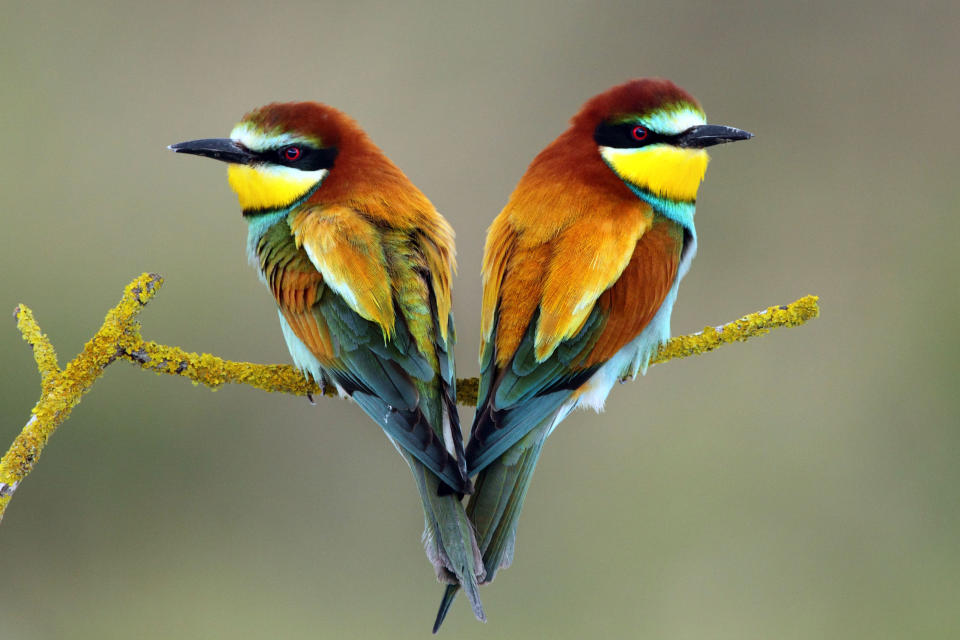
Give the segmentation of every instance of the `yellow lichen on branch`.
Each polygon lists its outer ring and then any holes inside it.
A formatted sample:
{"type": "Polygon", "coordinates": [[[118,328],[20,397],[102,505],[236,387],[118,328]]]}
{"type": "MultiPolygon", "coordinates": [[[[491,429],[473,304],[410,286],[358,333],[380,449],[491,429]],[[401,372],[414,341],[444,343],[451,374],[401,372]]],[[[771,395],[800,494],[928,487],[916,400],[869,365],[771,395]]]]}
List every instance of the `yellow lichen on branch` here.
{"type": "Polygon", "coordinates": [[[61,370],[57,367],[54,349],[35,321],[31,310],[23,305],[18,306],[15,313],[23,338],[33,346],[35,359],[42,376],[41,397],[33,409],[31,417],[0,462],[0,519],[17,486],[32,469],[53,432],[63,422],[107,366],[117,358],[124,344],[140,342],[139,327],[134,321],[137,314],[155,294],[163,279],[157,274],[143,274],[126,288],[121,302],[108,313],[102,326],[74,360],[61,370]]]}
{"type": "Polygon", "coordinates": [[[17,327],[21,333],[23,339],[32,346],[35,360],[41,375],[41,385],[43,393],[47,391],[54,376],[60,372],[55,351],[46,334],[42,333],[30,309],[21,305],[15,309],[14,315],[17,320],[17,327]]]}
{"type": "MultiPolygon", "coordinates": [[[[102,326],[74,360],[61,370],[58,366],[54,347],[35,321],[32,310],[20,304],[15,311],[18,327],[25,341],[31,344],[41,378],[41,398],[33,408],[31,417],[0,462],[0,521],[15,490],[32,469],[54,430],[64,421],[108,365],[118,359],[124,359],[156,373],[187,377],[196,383],[216,388],[226,383],[244,384],[267,391],[301,395],[318,395],[324,392],[291,365],[263,365],[225,360],[209,354],[198,354],[143,340],[136,316],[155,295],[164,281],[158,274],[143,274],[127,286],[119,304],[108,313],[102,326]]],[[[707,327],[700,333],[672,338],[650,362],[654,364],[708,352],[726,344],[767,333],[771,328],[799,326],[819,314],[816,296],[807,296],[789,305],[772,307],[719,327],[707,327]]],[[[458,403],[466,405],[476,404],[478,378],[458,379],[458,403]]],[[[335,395],[334,389],[325,389],[326,395],[335,395]]]]}
{"type": "Polygon", "coordinates": [[[699,333],[675,337],[661,347],[658,352],[650,361],[650,365],[709,352],[727,344],[766,334],[773,328],[799,326],[819,315],[818,296],[808,295],[788,305],[772,306],[765,310],[747,315],[739,319],[718,327],[706,327],[699,333]]]}
{"type": "Polygon", "coordinates": [[[160,345],[152,341],[140,343],[124,350],[120,356],[156,373],[182,376],[215,389],[227,383],[245,384],[268,392],[279,392],[297,395],[318,395],[322,393],[331,397],[336,395],[335,389],[331,388],[322,392],[314,382],[304,377],[302,373],[291,365],[264,365],[226,360],[209,354],[197,354],[175,347],[160,345]]]}

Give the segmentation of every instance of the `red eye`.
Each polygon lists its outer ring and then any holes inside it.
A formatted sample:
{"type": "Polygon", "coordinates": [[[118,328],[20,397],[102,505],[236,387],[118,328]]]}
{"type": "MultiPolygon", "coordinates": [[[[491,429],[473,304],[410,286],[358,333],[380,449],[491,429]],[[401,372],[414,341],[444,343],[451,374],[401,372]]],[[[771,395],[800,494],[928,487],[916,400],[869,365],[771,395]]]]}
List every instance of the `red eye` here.
{"type": "Polygon", "coordinates": [[[631,131],[631,135],[633,139],[637,141],[641,141],[647,138],[648,134],[648,130],[642,126],[638,125],[633,127],[631,131]]]}
{"type": "Polygon", "coordinates": [[[300,158],[302,153],[300,148],[296,146],[290,146],[285,149],[283,153],[284,157],[287,161],[295,161],[300,158]]]}

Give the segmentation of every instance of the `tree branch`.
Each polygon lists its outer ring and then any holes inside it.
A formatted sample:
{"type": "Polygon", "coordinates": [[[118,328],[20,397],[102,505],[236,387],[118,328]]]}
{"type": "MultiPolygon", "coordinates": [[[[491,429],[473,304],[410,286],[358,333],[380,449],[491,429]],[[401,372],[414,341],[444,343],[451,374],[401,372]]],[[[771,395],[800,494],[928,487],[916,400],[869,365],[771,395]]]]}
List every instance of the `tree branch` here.
{"type": "MultiPolygon", "coordinates": [[[[109,311],[102,326],[74,360],[61,370],[53,346],[35,321],[32,311],[21,303],[14,313],[22,338],[31,345],[41,378],[41,397],[32,410],[32,415],[0,462],[0,521],[17,487],[32,470],[49,438],[75,407],[108,365],[121,358],[156,373],[182,376],[214,389],[226,383],[243,384],[271,392],[281,392],[296,395],[321,395],[320,388],[291,365],[263,365],[225,360],[209,354],[197,354],[142,339],[137,315],[156,294],[164,281],[158,274],[143,274],[127,286],[119,304],[109,311]]],[[[700,333],[673,338],[660,349],[652,364],[709,352],[723,345],[764,334],[773,328],[798,326],[819,315],[817,296],[807,296],[788,305],[771,307],[719,327],[707,327],[700,333]]],[[[476,402],[478,379],[458,379],[458,403],[473,406],[476,402]]],[[[335,389],[327,389],[324,395],[335,396],[335,389]]]]}

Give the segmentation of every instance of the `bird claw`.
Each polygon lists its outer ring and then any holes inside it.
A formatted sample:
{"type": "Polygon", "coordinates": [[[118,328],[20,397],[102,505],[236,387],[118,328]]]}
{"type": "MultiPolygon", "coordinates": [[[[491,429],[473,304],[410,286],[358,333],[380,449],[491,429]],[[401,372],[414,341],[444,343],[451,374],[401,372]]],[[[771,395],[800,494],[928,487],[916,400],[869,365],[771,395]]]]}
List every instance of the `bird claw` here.
{"type": "MultiPolygon", "coordinates": [[[[318,388],[320,396],[326,395],[327,387],[327,382],[322,376],[318,379],[313,379],[318,388]]],[[[310,404],[315,406],[316,404],[313,393],[308,392],[306,396],[310,404]]]]}

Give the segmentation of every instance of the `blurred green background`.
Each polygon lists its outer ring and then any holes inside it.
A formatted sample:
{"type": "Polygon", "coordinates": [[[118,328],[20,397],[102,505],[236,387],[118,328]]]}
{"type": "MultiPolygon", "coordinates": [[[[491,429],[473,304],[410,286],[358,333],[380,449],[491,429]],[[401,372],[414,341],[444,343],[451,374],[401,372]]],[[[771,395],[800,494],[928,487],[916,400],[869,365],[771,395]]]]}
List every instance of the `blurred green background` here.
{"type": "MultiPolygon", "coordinates": [[[[958,321],[958,137],[960,4],[943,3],[588,2],[392,3],[362,2],[34,2],[4,2],[0,32],[2,272],[0,311],[28,303],[65,363],[80,350],[131,278],[148,269],[165,275],[166,287],[141,317],[147,338],[236,359],[288,363],[272,302],[244,258],[245,226],[221,164],[172,155],[164,146],[181,140],[224,135],[246,110],[273,100],[316,99],[350,112],[458,229],[460,272],[455,293],[460,376],[477,374],[479,267],[484,232],[529,162],[589,96],[634,76],[668,76],[700,99],[712,121],[749,129],[755,140],[716,149],[698,207],[700,251],[675,307],[674,333],[686,333],[810,293],[820,294],[823,316],[811,324],[698,358],[654,367],[643,380],[614,390],[603,415],[576,413],[552,437],[528,497],[514,566],[482,592],[490,622],[480,626],[459,600],[442,633],[450,638],[953,638],[960,634],[958,321]]],[[[426,638],[440,594],[419,542],[422,518],[409,472],[378,429],[345,401],[307,401],[233,386],[215,393],[119,363],[111,367],[51,442],[35,472],[22,484],[0,528],[0,638],[426,638]]],[[[8,316],[0,337],[0,448],[5,449],[25,422],[40,390],[32,356],[8,316]]]]}

